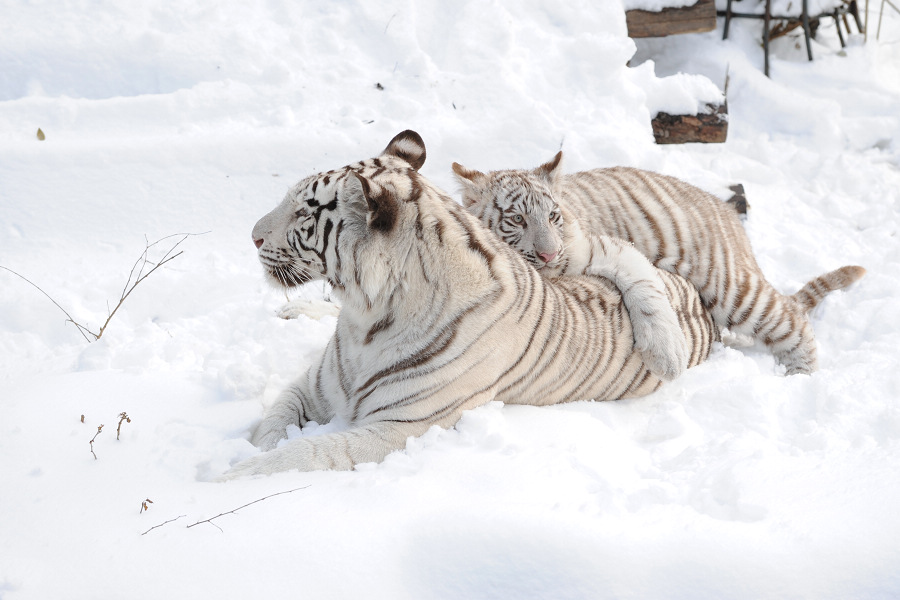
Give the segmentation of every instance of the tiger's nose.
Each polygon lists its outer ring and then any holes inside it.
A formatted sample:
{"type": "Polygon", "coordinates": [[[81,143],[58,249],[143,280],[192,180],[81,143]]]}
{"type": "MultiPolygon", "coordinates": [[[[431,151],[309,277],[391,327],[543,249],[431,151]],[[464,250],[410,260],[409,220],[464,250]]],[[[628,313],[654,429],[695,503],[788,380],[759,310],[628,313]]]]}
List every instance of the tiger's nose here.
{"type": "Polygon", "coordinates": [[[543,262],[548,263],[550,262],[557,256],[558,252],[555,252],[551,253],[538,253],[539,256],[543,262]]]}
{"type": "Polygon", "coordinates": [[[260,238],[261,239],[254,239],[254,243],[256,247],[256,248],[260,248],[263,244],[264,243],[264,239],[260,238]]]}

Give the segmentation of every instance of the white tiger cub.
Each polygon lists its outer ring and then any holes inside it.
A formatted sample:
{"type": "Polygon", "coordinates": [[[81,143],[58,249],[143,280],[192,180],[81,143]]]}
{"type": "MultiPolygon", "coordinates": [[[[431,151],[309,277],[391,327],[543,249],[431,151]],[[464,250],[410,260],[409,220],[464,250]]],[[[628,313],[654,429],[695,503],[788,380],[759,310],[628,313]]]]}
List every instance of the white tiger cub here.
{"type": "MultiPolygon", "coordinates": [[[[316,279],[326,279],[343,302],[334,333],[319,361],[279,396],[252,434],[252,442],[265,452],[238,463],[222,479],[288,470],[349,469],[359,462],[379,461],[434,425],[452,427],[464,411],[495,400],[513,404],[547,405],[583,399],[606,400],[644,395],[657,389],[662,381],[650,373],[633,346],[631,325],[618,290],[607,280],[591,277],[542,278],[521,256],[417,172],[425,160],[425,146],[416,132],[404,131],[394,138],[380,156],[305,178],[288,192],[281,204],[257,223],[252,234],[264,270],[272,281],[289,288],[316,279]],[[288,426],[336,420],[348,425],[347,431],[294,439],[279,446],[288,426]]],[[[674,307],[689,350],[689,366],[704,360],[719,332],[694,289],[685,279],[662,272],[667,298],[674,307]]]]}
{"type": "Polygon", "coordinates": [[[792,296],[782,295],[767,282],[753,255],[748,238],[734,210],[714,196],[678,179],[643,170],[619,167],[562,175],[560,151],[551,161],[533,170],[500,170],[485,174],[454,163],[452,168],[463,187],[463,202],[468,210],[520,252],[533,266],[553,274],[583,271],[585,234],[603,234],[629,241],[658,267],[685,277],[695,285],[718,326],[765,343],[790,374],[811,373],[818,367],[816,344],[807,313],[830,291],[841,289],[860,279],[866,272],[861,266],[845,266],[814,279],[792,296]]]}

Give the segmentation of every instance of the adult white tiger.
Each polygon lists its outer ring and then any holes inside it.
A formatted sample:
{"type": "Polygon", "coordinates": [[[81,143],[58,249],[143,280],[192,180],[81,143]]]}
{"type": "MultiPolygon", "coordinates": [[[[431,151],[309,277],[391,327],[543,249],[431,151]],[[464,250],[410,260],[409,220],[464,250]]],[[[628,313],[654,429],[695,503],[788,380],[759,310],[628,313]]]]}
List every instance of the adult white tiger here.
{"type": "MultiPolygon", "coordinates": [[[[609,281],[589,276],[545,280],[516,252],[417,172],[425,158],[424,144],[416,132],[406,131],[395,137],[380,156],[301,180],[276,209],[261,219],[252,232],[268,277],[280,285],[293,286],[315,279],[327,279],[343,302],[334,333],[321,359],[279,397],[252,434],[252,442],[266,452],[237,464],[224,478],[286,470],[347,469],[360,462],[378,461],[433,425],[452,427],[464,411],[495,400],[511,403],[546,405],[582,399],[606,400],[648,394],[660,385],[633,347],[631,326],[618,291],[609,281]],[[335,419],[348,424],[347,431],[295,439],[275,448],[289,426],[335,419]]],[[[680,277],[661,272],[667,295],[677,313],[690,353],[690,366],[705,359],[718,332],[693,287],[680,277]]]]}
{"type": "Polygon", "coordinates": [[[753,255],[748,238],[734,210],[711,194],[675,178],[637,169],[617,167],[562,175],[560,151],[551,161],[533,170],[504,170],[482,173],[454,163],[452,167],[463,188],[463,202],[469,211],[516,249],[533,265],[552,276],[582,271],[589,235],[603,234],[629,241],[658,267],[685,277],[695,285],[718,326],[765,343],[785,367],[787,374],[808,373],[817,370],[817,349],[808,313],[828,292],[848,286],[866,274],[862,267],[848,265],[814,279],[792,296],[782,295],[767,282],[753,255]]]}

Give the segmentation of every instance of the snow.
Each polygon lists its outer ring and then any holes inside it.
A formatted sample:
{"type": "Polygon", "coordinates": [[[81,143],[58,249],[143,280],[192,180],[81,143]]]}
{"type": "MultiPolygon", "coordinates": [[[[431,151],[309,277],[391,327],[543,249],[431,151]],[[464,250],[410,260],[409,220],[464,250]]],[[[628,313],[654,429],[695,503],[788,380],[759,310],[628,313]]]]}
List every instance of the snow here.
{"type": "MultiPolygon", "coordinates": [[[[896,349],[900,312],[900,16],[886,10],[880,42],[853,37],[842,52],[832,25],[822,24],[811,64],[794,36],[773,41],[771,80],[761,74],[760,23],[735,20],[729,41],[718,32],[632,42],[618,2],[460,1],[188,2],[7,3],[0,25],[0,263],[38,284],[80,322],[96,329],[107,317],[145,243],[185,231],[182,254],[144,280],[118,311],[101,339],[89,344],[46,297],[22,280],[0,269],[0,599],[316,597],[320,598],[892,598],[900,594],[900,363],[896,349]],[[453,430],[432,430],[383,462],[347,472],[292,473],[215,485],[207,481],[256,451],[246,439],[265,406],[322,351],[334,328],[334,317],[280,319],[286,296],[265,284],[250,238],[251,227],[300,177],[377,154],[399,130],[418,130],[429,149],[423,174],[453,194],[452,161],[480,170],[541,164],[562,147],[567,171],[621,164],[668,172],[727,198],[729,184],[743,183],[752,209],[745,224],[760,263],[775,287],[791,293],[813,276],[845,264],[863,264],[869,272],[855,287],[831,294],[813,315],[822,368],[815,375],[784,378],[766,350],[718,347],[709,360],[649,397],[610,403],[579,402],[551,408],[489,405],[467,414],[453,430]],[[689,110],[724,82],[728,72],[729,137],[725,145],[654,145],[648,119],[669,102],[689,110]],[[120,412],[130,416],[115,436],[120,412]]],[[[321,303],[328,290],[313,283],[291,296],[292,306],[321,303]]]]}
{"type": "Polygon", "coordinates": [[[658,12],[668,8],[681,8],[693,6],[697,3],[697,0],[623,0],[622,4],[625,10],[641,10],[653,12],[658,12]]]}

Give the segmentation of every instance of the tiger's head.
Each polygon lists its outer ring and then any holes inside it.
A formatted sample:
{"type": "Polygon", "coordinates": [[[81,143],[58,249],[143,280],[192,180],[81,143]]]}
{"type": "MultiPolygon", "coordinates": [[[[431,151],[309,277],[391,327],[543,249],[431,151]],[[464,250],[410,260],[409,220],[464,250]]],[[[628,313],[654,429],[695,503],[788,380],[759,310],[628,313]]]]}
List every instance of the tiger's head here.
{"type": "Polygon", "coordinates": [[[564,214],[556,200],[561,172],[561,151],[552,160],[532,170],[507,170],[493,171],[485,174],[453,162],[452,168],[462,187],[463,204],[468,211],[480,219],[482,223],[518,251],[537,269],[554,269],[565,262],[565,251],[564,214]]]}
{"type": "Polygon", "coordinates": [[[425,162],[425,144],[417,133],[407,130],[397,135],[380,155],[342,168],[307,177],[291,188],[279,206],[258,221],[251,233],[268,280],[287,289],[317,279],[325,279],[340,293],[351,278],[354,290],[361,290],[365,297],[363,303],[369,302],[402,273],[409,246],[397,232],[414,230],[417,213],[413,200],[417,195],[418,170],[425,162]]]}

